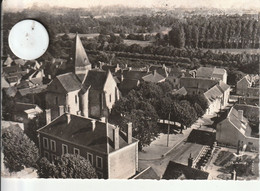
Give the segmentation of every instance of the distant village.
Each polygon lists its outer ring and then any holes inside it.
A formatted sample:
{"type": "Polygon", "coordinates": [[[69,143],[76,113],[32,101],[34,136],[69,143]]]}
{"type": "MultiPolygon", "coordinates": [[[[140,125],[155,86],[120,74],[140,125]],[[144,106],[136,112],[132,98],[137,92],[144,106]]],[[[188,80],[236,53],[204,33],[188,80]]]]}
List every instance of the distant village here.
{"type": "Polygon", "coordinates": [[[19,129],[25,132],[30,121],[43,114],[45,122],[37,131],[38,148],[40,157],[44,157],[51,162],[57,158],[68,153],[81,156],[88,160],[95,170],[98,178],[111,179],[229,179],[237,180],[243,179],[247,176],[259,176],[258,168],[259,138],[259,75],[247,75],[242,77],[234,87],[227,84],[227,72],[224,68],[210,67],[200,67],[194,70],[183,69],[177,66],[151,64],[142,68],[132,68],[126,64],[122,66],[101,62],[96,65],[91,64],[78,34],[75,34],[74,44],[71,48],[73,56],[70,60],[58,59],[53,59],[48,68],[45,63],[34,60],[28,61],[7,56],[2,61],[2,68],[1,81],[3,106],[7,109],[3,110],[2,117],[2,129],[19,129]],[[171,80],[174,88],[169,94],[177,96],[198,95],[204,96],[208,104],[205,114],[188,128],[181,127],[169,135],[169,129],[179,125],[170,120],[158,120],[158,126],[161,122],[168,129],[167,133],[162,134],[141,151],[138,146],[139,138],[133,136],[134,125],[130,120],[124,128],[109,122],[109,117],[115,103],[121,99],[144,82],[158,84],[171,80]],[[10,115],[8,108],[9,100],[14,100],[10,115]]]}

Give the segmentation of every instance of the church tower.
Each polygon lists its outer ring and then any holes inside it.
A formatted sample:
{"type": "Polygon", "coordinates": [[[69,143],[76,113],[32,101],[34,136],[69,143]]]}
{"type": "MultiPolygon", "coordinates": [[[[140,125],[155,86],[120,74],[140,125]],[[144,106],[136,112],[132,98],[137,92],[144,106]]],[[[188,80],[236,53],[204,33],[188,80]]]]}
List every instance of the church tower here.
{"type": "Polygon", "coordinates": [[[78,34],[76,34],[74,44],[73,55],[72,62],[73,60],[74,70],[75,75],[79,78],[82,83],[84,80],[89,70],[91,70],[91,63],[90,63],[87,55],[80,39],[78,34]]]}

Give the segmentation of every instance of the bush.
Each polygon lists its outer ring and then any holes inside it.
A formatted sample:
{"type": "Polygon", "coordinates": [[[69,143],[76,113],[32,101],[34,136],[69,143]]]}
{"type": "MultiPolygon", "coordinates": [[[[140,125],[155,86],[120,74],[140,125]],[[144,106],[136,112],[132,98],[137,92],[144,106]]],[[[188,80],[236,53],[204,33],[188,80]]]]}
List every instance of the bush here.
{"type": "Polygon", "coordinates": [[[25,167],[36,167],[36,162],[39,156],[38,154],[38,150],[34,143],[27,137],[19,127],[13,126],[6,129],[3,129],[2,133],[2,139],[4,158],[4,164],[5,164],[7,168],[9,168],[10,172],[16,172],[21,170],[25,167]]]}
{"type": "Polygon", "coordinates": [[[88,160],[81,156],[77,155],[76,155],[67,154],[60,157],[58,157],[51,163],[45,158],[41,158],[38,162],[38,168],[37,172],[40,178],[79,178],[84,179],[97,178],[97,175],[95,169],[90,163],[88,160]]]}

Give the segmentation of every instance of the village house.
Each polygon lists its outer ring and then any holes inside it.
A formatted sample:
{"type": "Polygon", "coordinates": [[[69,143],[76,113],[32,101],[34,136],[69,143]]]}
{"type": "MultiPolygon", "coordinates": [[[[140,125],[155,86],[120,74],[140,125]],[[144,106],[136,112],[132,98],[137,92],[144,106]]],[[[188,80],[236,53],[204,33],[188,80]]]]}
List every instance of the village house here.
{"type": "Polygon", "coordinates": [[[47,88],[45,96],[46,108],[52,110],[52,119],[56,118],[58,115],[59,105],[62,105],[66,107],[69,107],[71,114],[80,115],[79,95],[78,94],[81,89],[81,84],[77,77],[72,72],[68,73],[67,73],[56,76],[53,81],[51,81],[47,88]]]}
{"type": "Polygon", "coordinates": [[[120,97],[120,92],[117,86],[117,84],[115,80],[110,71],[106,72],[103,70],[97,69],[93,69],[88,72],[87,76],[82,85],[82,89],[79,93],[80,99],[80,107],[83,116],[96,118],[107,117],[111,110],[114,104],[120,97]]]}
{"type": "MultiPolygon", "coordinates": [[[[204,78],[200,78],[182,77],[180,80],[180,85],[182,88],[184,87],[188,94],[192,95],[197,94],[203,94],[208,101],[209,105],[209,106],[206,112],[208,114],[212,114],[219,111],[227,106],[230,94],[230,86],[226,84],[221,80],[216,80],[204,78]]],[[[181,91],[179,92],[183,92],[185,91],[181,91]]]]}
{"type": "Polygon", "coordinates": [[[64,107],[61,106],[59,117],[52,121],[50,115],[50,110],[46,110],[46,117],[47,125],[38,130],[39,148],[41,157],[45,157],[51,161],[57,156],[63,155],[67,153],[80,155],[89,160],[93,167],[95,167],[99,178],[110,179],[126,179],[135,175],[138,168],[138,140],[132,137],[132,123],[128,123],[127,132],[125,133],[118,129],[120,128],[104,121],[98,121],[93,119],[75,115],[68,113],[64,113],[64,107]]]}
{"type": "Polygon", "coordinates": [[[221,80],[225,83],[227,83],[227,72],[226,70],[222,68],[218,68],[214,67],[215,68],[207,67],[202,67],[198,68],[195,72],[196,78],[206,78],[210,79],[221,80]]]}
{"type": "Polygon", "coordinates": [[[236,94],[239,95],[247,97],[259,97],[259,77],[258,75],[254,76],[247,75],[245,76],[237,82],[236,87],[236,94]]]}
{"type": "Polygon", "coordinates": [[[235,147],[238,145],[238,141],[240,141],[242,146],[247,148],[247,150],[254,150],[258,151],[259,147],[259,139],[254,137],[251,137],[252,130],[247,119],[244,114],[244,110],[242,110],[242,108],[235,109],[235,107],[232,107],[228,113],[225,119],[218,123],[216,127],[216,139],[219,144],[221,144],[235,147]]]}
{"type": "Polygon", "coordinates": [[[188,159],[188,165],[186,165],[174,162],[175,161],[169,161],[169,162],[165,171],[162,177],[162,179],[166,179],[168,180],[172,179],[187,180],[185,179],[192,180],[207,180],[209,177],[209,173],[192,167],[193,159],[191,156],[188,159]]]}

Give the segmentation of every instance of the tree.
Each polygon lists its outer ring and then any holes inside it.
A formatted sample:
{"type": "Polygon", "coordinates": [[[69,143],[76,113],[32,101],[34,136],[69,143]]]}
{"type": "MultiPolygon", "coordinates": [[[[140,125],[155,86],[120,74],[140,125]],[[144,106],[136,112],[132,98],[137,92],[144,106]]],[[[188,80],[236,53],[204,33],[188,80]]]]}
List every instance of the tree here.
{"type": "Polygon", "coordinates": [[[8,96],[4,90],[3,88],[2,90],[2,118],[5,120],[13,120],[14,111],[15,101],[13,98],[8,96]]]}
{"type": "Polygon", "coordinates": [[[95,169],[90,163],[88,160],[83,157],[79,155],[75,155],[67,154],[65,155],[60,156],[62,157],[58,157],[51,163],[45,158],[41,158],[38,162],[38,168],[37,172],[40,178],[79,178],[84,179],[97,178],[97,175],[95,169]]]}
{"type": "Polygon", "coordinates": [[[15,126],[12,126],[2,130],[2,141],[4,157],[4,164],[5,164],[7,168],[9,168],[10,172],[16,171],[16,172],[21,170],[25,167],[36,167],[36,160],[37,162],[39,156],[38,154],[38,150],[34,143],[27,137],[19,127],[15,126]]]}
{"type": "Polygon", "coordinates": [[[27,136],[38,146],[38,139],[37,134],[38,136],[37,130],[45,125],[46,125],[46,118],[44,113],[39,113],[41,114],[37,114],[35,118],[31,119],[28,123],[27,128],[25,128],[25,131],[24,131],[27,136]]]}
{"type": "Polygon", "coordinates": [[[185,45],[185,35],[184,30],[182,24],[178,24],[173,27],[171,31],[169,31],[169,43],[175,47],[179,48],[183,48],[185,45]]]}

